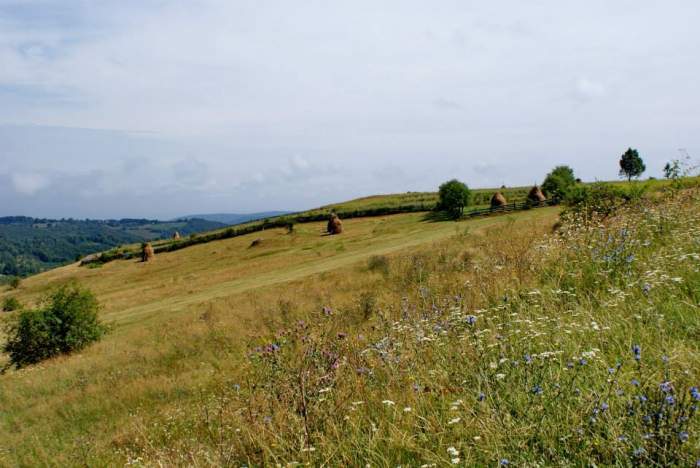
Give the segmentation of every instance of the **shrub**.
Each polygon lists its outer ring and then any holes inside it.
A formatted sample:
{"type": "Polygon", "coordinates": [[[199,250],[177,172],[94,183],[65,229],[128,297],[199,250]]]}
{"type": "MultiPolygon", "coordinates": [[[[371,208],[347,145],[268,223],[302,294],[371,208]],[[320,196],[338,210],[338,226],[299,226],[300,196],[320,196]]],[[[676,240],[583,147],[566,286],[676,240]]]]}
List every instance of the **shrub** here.
{"type": "Polygon", "coordinates": [[[42,306],[38,309],[22,311],[15,319],[9,323],[6,330],[7,340],[2,349],[10,356],[10,366],[21,368],[55,356],[81,350],[91,343],[99,340],[106,330],[97,317],[99,305],[94,295],[88,290],[82,288],[76,284],[71,284],[60,287],[52,292],[43,302],[42,306]]]}
{"type": "Polygon", "coordinates": [[[11,278],[8,284],[9,284],[10,288],[14,289],[18,289],[21,284],[21,278],[17,276],[15,276],[11,278]]]}
{"type": "Polygon", "coordinates": [[[389,273],[389,260],[386,256],[382,255],[372,255],[368,260],[368,269],[371,271],[376,271],[386,275],[389,273]]]}
{"type": "Polygon", "coordinates": [[[453,179],[440,185],[439,190],[439,199],[438,208],[449,213],[452,218],[456,219],[462,216],[465,207],[469,205],[471,198],[471,192],[467,186],[467,185],[455,179],[453,179]]]}
{"type": "Polygon", "coordinates": [[[546,195],[562,199],[566,198],[567,194],[576,183],[576,179],[573,170],[567,166],[557,166],[547,175],[542,185],[542,188],[546,195]]]}
{"type": "Polygon", "coordinates": [[[621,189],[608,184],[598,183],[586,186],[577,186],[572,189],[567,196],[567,200],[570,210],[590,216],[595,213],[601,216],[606,217],[610,215],[616,211],[618,207],[628,199],[628,195],[621,189]]]}
{"type": "Polygon", "coordinates": [[[13,297],[8,297],[3,301],[2,310],[6,312],[9,312],[21,309],[21,304],[18,299],[17,299],[13,297]]]}

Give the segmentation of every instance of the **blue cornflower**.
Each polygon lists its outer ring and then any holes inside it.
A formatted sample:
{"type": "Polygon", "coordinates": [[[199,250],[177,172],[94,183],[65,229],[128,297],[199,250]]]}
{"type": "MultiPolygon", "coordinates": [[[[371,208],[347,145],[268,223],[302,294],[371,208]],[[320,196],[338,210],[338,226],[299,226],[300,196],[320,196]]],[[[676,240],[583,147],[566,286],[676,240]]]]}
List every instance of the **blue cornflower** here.
{"type": "Polygon", "coordinates": [[[609,409],[609,405],[607,403],[603,402],[600,407],[602,411],[605,411],[609,409]]]}
{"type": "Polygon", "coordinates": [[[541,386],[539,385],[535,385],[532,389],[532,393],[536,395],[541,395],[543,392],[543,390],[541,386]]]}
{"type": "Polygon", "coordinates": [[[640,395],[637,397],[640,403],[644,403],[649,400],[648,399],[645,395],[640,395]]]}
{"type": "Polygon", "coordinates": [[[642,456],[646,453],[646,450],[644,448],[640,447],[633,451],[633,455],[638,458],[642,456]]]}
{"type": "Polygon", "coordinates": [[[699,391],[698,387],[691,387],[690,392],[691,397],[696,401],[700,401],[700,389],[699,391]]]}
{"type": "Polygon", "coordinates": [[[627,437],[625,435],[621,435],[617,437],[617,440],[623,442],[627,440],[627,437]]]}
{"type": "Polygon", "coordinates": [[[638,361],[642,360],[641,359],[641,347],[638,345],[636,344],[632,346],[632,350],[634,355],[634,359],[638,361]]]}
{"type": "Polygon", "coordinates": [[[631,382],[632,385],[635,386],[639,386],[640,384],[640,382],[636,379],[632,379],[631,382]]]}
{"type": "Polygon", "coordinates": [[[506,466],[510,464],[509,460],[504,458],[500,460],[500,466],[506,466]]]}
{"type": "Polygon", "coordinates": [[[672,395],[668,395],[665,399],[666,404],[670,405],[671,406],[675,404],[675,400],[673,396],[672,395]]]}
{"type": "Polygon", "coordinates": [[[475,325],[476,321],[477,321],[477,317],[473,315],[468,315],[466,319],[467,323],[472,326],[475,325]]]}
{"type": "Polygon", "coordinates": [[[668,356],[664,355],[662,357],[662,361],[667,364],[669,361],[669,360],[668,356]]]}
{"type": "Polygon", "coordinates": [[[481,394],[480,392],[477,398],[478,402],[479,400],[480,402],[485,400],[485,395],[482,391],[481,394]]]}
{"type": "Polygon", "coordinates": [[[649,283],[645,283],[642,289],[642,292],[646,295],[648,295],[651,289],[651,285],[649,283]]]}
{"type": "Polygon", "coordinates": [[[689,438],[689,436],[688,432],[684,431],[683,431],[678,434],[678,436],[680,441],[683,442],[687,442],[689,438]]]}
{"type": "Polygon", "coordinates": [[[581,358],[579,361],[579,365],[584,366],[587,364],[587,360],[585,358],[581,358]]]}
{"type": "Polygon", "coordinates": [[[670,393],[672,390],[672,385],[671,383],[667,381],[668,382],[662,382],[659,386],[660,390],[665,393],[670,393]]]}
{"type": "Polygon", "coordinates": [[[525,354],[524,357],[524,359],[525,363],[530,364],[532,362],[532,358],[529,354],[525,354]]]}
{"type": "Polygon", "coordinates": [[[616,371],[616,369],[614,368],[608,368],[608,373],[610,374],[614,374],[616,371]]]}

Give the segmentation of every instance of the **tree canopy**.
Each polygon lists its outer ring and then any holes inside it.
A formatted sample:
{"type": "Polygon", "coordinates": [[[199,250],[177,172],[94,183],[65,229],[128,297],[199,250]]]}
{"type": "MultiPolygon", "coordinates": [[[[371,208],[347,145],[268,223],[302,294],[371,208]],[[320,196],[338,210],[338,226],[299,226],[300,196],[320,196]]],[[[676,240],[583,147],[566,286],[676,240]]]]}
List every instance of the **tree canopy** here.
{"type": "Polygon", "coordinates": [[[561,165],[554,168],[546,177],[542,185],[542,188],[546,195],[562,199],[565,198],[570,189],[576,184],[576,180],[573,169],[568,166],[561,165]]]}
{"type": "Polygon", "coordinates": [[[638,178],[646,169],[645,165],[637,150],[635,149],[629,148],[621,157],[619,162],[620,168],[620,176],[627,177],[628,181],[633,178],[638,178]]]}
{"type": "Polygon", "coordinates": [[[462,216],[465,207],[469,205],[471,198],[471,192],[467,185],[455,179],[453,179],[440,185],[439,190],[439,209],[446,211],[453,218],[458,218],[462,216]]]}

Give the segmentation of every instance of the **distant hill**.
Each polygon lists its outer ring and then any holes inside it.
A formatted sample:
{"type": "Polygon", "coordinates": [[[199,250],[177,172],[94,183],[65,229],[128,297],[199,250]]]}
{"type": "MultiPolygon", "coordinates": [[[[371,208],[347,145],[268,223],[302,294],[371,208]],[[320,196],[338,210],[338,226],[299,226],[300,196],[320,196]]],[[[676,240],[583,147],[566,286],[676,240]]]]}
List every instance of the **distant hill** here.
{"type": "Polygon", "coordinates": [[[229,213],[200,214],[194,215],[190,215],[177,218],[179,220],[199,219],[231,225],[243,223],[250,221],[262,219],[288,214],[291,212],[285,211],[269,211],[267,212],[263,212],[243,214],[229,213]]]}
{"type": "Polygon", "coordinates": [[[110,249],[116,246],[171,237],[176,230],[183,236],[224,227],[226,224],[203,219],[190,219],[178,221],[162,221],[142,219],[102,220],[83,220],[65,219],[57,220],[15,216],[13,217],[0,217],[0,276],[26,276],[74,261],[81,256],[110,249]]]}

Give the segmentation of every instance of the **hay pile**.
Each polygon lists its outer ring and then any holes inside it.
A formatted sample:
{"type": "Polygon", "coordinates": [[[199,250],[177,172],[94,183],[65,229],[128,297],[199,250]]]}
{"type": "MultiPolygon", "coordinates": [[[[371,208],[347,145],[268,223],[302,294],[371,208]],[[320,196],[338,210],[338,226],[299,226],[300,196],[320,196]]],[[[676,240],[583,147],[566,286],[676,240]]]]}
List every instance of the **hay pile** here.
{"type": "Polygon", "coordinates": [[[178,231],[175,231],[172,237],[173,240],[180,240],[181,238],[181,237],[178,231]]]}
{"type": "Polygon", "coordinates": [[[498,208],[503,207],[507,204],[507,200],[501,192],[497,192],[492,196],[491,201],[491,208],[498,208]]]}
{"type": "Polygon", "coordinates": [[[143,262],[147,262],[155,259],[155,253],[153,248],[150,242],[142,244],[142,260],[143,262]]]}
{"type": "Polygon", "coordinates": [[[102,254],[101,253],[98,253],[94,254],[88,255],[81,259],[80,264],[80,266],[89,265],[87,264],[97,263],[101,261],[102,254]]]}
{"type": "Polygon", "coordinates": [[[249,248],[252,248],[258,246],[262,243],[262,238],[257,238],[253,240],[250,245],[249,248]]]}
{"type": "Polygon", "coordinates": [[[332,235],[339,234],[343,233],[342,222],[338,216],[334,213],[332,213],[328,222],[327,227],[327,232],[332,235]]]}
{"type": "Polygon", "coordinates": [[[541,203],[547,200],[546,199],[546,198],[541,190],[538,186],[533,186],[531,190],[529,192],[527,197],[528,201],[535,203],[541,203]]]}

